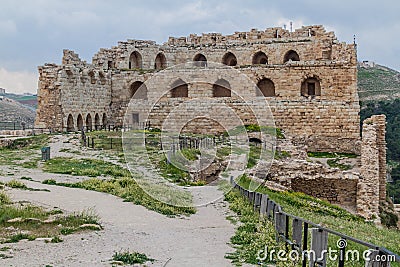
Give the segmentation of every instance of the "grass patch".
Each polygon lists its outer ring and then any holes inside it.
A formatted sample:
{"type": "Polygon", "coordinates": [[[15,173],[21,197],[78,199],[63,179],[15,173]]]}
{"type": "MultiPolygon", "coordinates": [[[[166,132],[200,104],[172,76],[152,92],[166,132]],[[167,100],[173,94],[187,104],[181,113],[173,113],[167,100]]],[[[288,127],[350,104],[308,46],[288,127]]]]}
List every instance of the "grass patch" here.
{"type": "Polygon", "coordinates": [[[45,184],[63,186],[74,188],[79,188],[107,193],[123,198],[126,202],[132,202],[137,205],[141,205],[151,210],[153,210],[162,214],[171,216],[183,214],[189,215],[195,213],[195,209],[190,207],[177,207],[163,203],[154,199],[145,192],[139,187],[134,179],[129,177],[123,177],[123,178],[104,180],[94,178],[76,183],[58,183],[54,180],[46,180],[42,182],[45,184]]]}
{"type": "MultiPolygon", "coordinates": [[[[341,208],[328,202],[297,192],[278,192],[270,190],[263,186],[259,186],[257,191],[268,195],[271,199],[280,204],[284,211],[319,224],[334,230],[379,246],[382,246],[398,254],[400,253],[400,243],[396,241],[400,239],[400,230],[390,229],[385,227],[379,228],[370,222],[366,222],[362,217],[356,216],[341,208]]],[[[250,179],[243,175],[239,182],[244,188],[249,188],[250,179]]],[[[349,248],[353,247],[360,251],[364,251],[365,247],[357,245],[353,243],[349,248]]]]}
{"type": "Polygon", "coordinates": [[[38,167],[38,163],[40,159],[41,158],[33,158],[27,161],[25,161],[19,166],[23,166],[21,167],[29,169],[34,169],[38,167]]]}
{"type": "Polygon", "coordinates": [[[150,258],[149,258],[144,254],[137,252],[133,252],[126,251],[122,252],[115,252],[113,256],[112,255],[112,260],[122,262],[125,264],[143,264],[146,262],[152,262],[155,260],[150,258]]]}
{"type": "Polygon", "coordinates": [[[34,191],[40,191],[51,192],[47,189],[37,189],[28,187],[25,183],[19,181],[14,179],[6,183],[5,185],[11,188],[23,190],[34,191]]]}
{"type": "Polygon", "coordinates": [[[345,158],[357,158],[358,156],[359,155],[348,153],[340,153],[322,152],[307,152],[308,157],[321,158],[336,158],[340,157],[345,158]]]}
{"type": "Polygon", "coordinates": [[[39,149],[47,144],[48,140],[48,135],[42,134],[38,135],[24,138],[19,138],[15,139],[12,143],[5,147],[1,148],[0,147],[0,151],[12,150],[16,150],[39,149]]]}
{"type": "Polygon", "coordinates": [[[4,243],[16,243],[22,240],[26,239],[30,241],[32,241],[36,239],[36,237],[35,236],[23,233],[20,233],[13,235],[8,239],[3,242],[4,243]]]}
{"type": "Polygon", "coordinates": [[[157,165],[160,171],[161,176],[170,181],[176,183],[180,185],[185,185],[189,183],[190,183],[190,177],[189,173],[182,168],[179,168],[173,164],[167,162],[166,156],[162,156],[157,165]]]}
{"type": "Polygon", "coordinates": [[[52,238],[50,242],[51,243],[58,243],[63,242],[63,238],[62,240],[59,236],[56,236],[52,238]]]}
{"type": "Polygon", "coordinates": [[[9,204],[11,203],[11,199],[9,197],[5,192],[1,191],[0,192],[0,207],[5,204],[9,204]]]}
{"type": "Polygon", "coordinates": [[[45,162],[43,169],[44,171],[52,173],[68,174],[78,176],[82,176],[95,177],[108,175],[114,177],[125,177],[130,176],[130,172],[127,170],[120,167],[119,166],[105,161],[92,159],[75,159],[62,157],[58,157],[45,162]]]}
{"type": "Polygon", "coordinates": [[[278,160],[281,159],[290,158],[291,156],[290,152],[286,151],[279,151],[281,152],[276,151],[274,157],[274,158],[278,160]]]}
{"type": "Polygon", "coordinates": [[[185,158],[190,161],[194,161],[197,160],[199,155],[201,154],[199,149],[193,149],[183,148],[185,149],[181,149],[180,151],[185,158]]]}
{"type": "Polygon", "coordinates": [[[231,154],[232,150],[233,149],[229,146],[224,146],[217,148],[216,156],[221,159],[222,159],[229,156],[231,154]]]}
{"type": "Polygon", "coordinates": [[[231,242],[235,249],[235,251],[226,255],[226,258],[230,259],[235,266],[240,266],[244,263],[260,265],[260,261],[257,259],[258,251],[263,249],[267,246],[270,248],[276,247],[275,234],[274,228],[272,222],[260,217],[258,213],[255,212],[252,205],[244,198],[240,194],[236,189],[225,194],[225,200],[229,202],[230,209],[237,214],[237,218],[235,219],[231,217],[228,219],[235,223],[239,220],[240,224],[232,238],[231,236],[231,242]]]}
{"type": "Polygon", "coordinates": [[[37,157],[33,158],[31,157],[34,155],[40,155],[40,148],[46,145],[49,139],[48,135],[39,135],[25,138],[21,138],[15,139],[12,143],[5,147],[0,147],[0,165],[15,166],[21,166],[27,168],[36,168],[39,160],[37,157]],[[32,158],[29,161],[20,162],[28,158],[32,158]]]}
{"type": "Polygon", "coordinates": [[[255,144],[250,144],[250,148],[248,160],[247,164],[247,168],[251,168],[255,166],[256,166],[257,163],[261,156],[261,146],[253,145],[255,144]]]}
{"type": "Polygon", "coordinates": [[[340,158],[335,158],[337,159],[328,159],[327,162],[328,165],[333,168],[338,168],[342,170],[348,170],[352,168],[352,165],[339,163],[340,158]]]}
{"type": "Polygon", "coordinates": [[[15,180],[10,180],[12,181],[7,182],[5,185],[11,188],[13,188],[27,190],[28,188],[25,184],[19,181],[15,180]]]}
{"type": "Polygon", "coordinates": [[[39,237],[48,237],[46,238],[56,237],[63,233],[65,228],[71,228],[75,232],[87,230],[99,230],[100,226],[95,229],[94,228],[82,228],[81,225],[99,225],[99,217],[91,210],[89,210],[64,216],[59,214],[59,212],[47,211],[43,208],[31,205],[12,204],[9,200],[0,202],[0,243],[14,243],[24,239],[33,240],[39,237]]]}

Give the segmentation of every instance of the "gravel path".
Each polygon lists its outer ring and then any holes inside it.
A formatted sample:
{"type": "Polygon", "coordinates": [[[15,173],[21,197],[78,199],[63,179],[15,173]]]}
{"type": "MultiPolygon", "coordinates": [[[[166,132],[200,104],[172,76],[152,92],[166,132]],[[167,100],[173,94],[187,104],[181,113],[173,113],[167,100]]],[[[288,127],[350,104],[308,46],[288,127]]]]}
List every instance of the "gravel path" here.
{"type": "MultiPolygon", "coordinates": [[[[220,199],[211,204],[199,207],[196,214],[186,217],[170,218],[129,202],[124,202],[119,198],[108,194],[78,189],[47,185],[30,181],[24,181],[29,187],[47,189],[51,192],[14,190],[8,191],[14,201],[20,200],[29,201],[37,205],[51,208],[56,207],[68,212],[81,211],[85,209],[92,208],[99,214],[104,231],[80,233],[61,237],[65,240],[60,243],[46,243],[42,241],[24,241],[14,244],[7,244],[11,249],[12,258],[0,259],[0,266],[111,266],[110,259],[115,251],[126,250],[137,251],[157,260],[147,266],[231,266],[230,261],[224,258],[227,252],[234,251],[228,244],[230,237],[234,234],[235,228],[226,218],[230,213],[226,203],[220,199]]],[[[59,181],[75,181],[84,178],[65,175],[59,175],[44,173],[40,170],[17,169],[15,176],[0,176],[0,180],[4,182],[13,179],[27,176],[37,181],[42,181],[46,179],[55,179],[59,181]]],[[[195,202],[201,202],[205,199],[216,199],[222,194],[216,186],[207,186],[193,192],[195,202]]],[[[51,144],[53,157],[62,154],[57,151],[63,147],[70,147],[71,144],[62,144],[60,138],[55,144],[51,144]]]]}

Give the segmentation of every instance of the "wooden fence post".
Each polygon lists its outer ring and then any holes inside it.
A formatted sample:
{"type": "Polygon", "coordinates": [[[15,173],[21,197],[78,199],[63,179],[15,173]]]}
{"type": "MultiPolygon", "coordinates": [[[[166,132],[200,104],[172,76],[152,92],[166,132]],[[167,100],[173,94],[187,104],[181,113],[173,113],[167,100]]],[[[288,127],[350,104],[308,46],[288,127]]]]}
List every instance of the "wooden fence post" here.
{"type": "Polygon", "coordinates": [[[281,241],[281,237],[285,235],[286,223],[286,215],[280,212],[276,212],[275,215],[275,222],[276,240],[277,242],[281,241]]]}
{"type": "Polygon", "coordinates": [[[299,247],[297,248],[301,248],[302,236],[302,221],[299,220],[295,218],[292,222],[292,236],[293,242],[299,247]]]}
{"type": "Polygon", "coordinates": [[[377,258],[379,254],[379,252],[378,250],[370,249],[368,251],[367,259],[365,259],[365,267],[379,267],[381,266],[381,262],[377,261],[377,258]]]}
{"type": "Polygon", "coordinates": [[[268,198],[268,196],[264,194],[261,195],[260,208],[260,214],[264,216],[266,216],[267,212],[268,198]]]}
{"type": "Polygon", "coordinates": [[[310,252],[309,259],[309,267],[313,267],[317,266],[326,267],[326,260],[327,252],[326,254],[328,243],[328,233],[325,231],[321,229],[317,228],[312,228],[311,250],[310,252]]]}

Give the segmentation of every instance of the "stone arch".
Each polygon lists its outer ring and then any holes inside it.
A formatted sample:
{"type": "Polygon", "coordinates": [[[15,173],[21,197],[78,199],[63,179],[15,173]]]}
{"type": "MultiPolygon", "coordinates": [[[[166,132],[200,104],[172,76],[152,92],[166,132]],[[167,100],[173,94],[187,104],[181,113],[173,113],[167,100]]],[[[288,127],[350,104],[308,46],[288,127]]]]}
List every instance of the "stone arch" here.
{"type": "Polygon", "coordinates": [[[67,132],[71,132],[75,130],[74,124],[74,120],[72,114],[69,114],[67,120],[67,132]]]}
{"type": "Polygon", "coordinates": [[[301,85],[301,95],[304,96],[319,96],[321,95],[321,91],[320,80],[318,77],[309,77],[305,79],[304,80],[301,85]]]}
{"type": "Polygon", "coordinates": [[[77,118],[77,127],[79,131],[81,131],[83,127],[83,119],[81,114],[79,114],[77,118]]]}
{"type": "Polygon", "coordinates": [[[86,125],[86,129],[88,130],[92,130],[92,118],[89,112],[86,117],[85,123],[86,125]]]}
{"type": "Polygon", "coordinates": [[[229,66],[236,66],[237,64],[237,59],[235,55],[231,52],[228,52],[223,56],[222,63],[229,66]]]}
{"type": "Polygon", "coordinates": [[[74,77],[73,76],[74,74],[71,69],[67,69],[65,70],[67,77],[67,78],[72,80],[74,77]]]}
{"type": "Polygon", "coordinates": [[[260,51],[258,52],[253,55],[252,64],[257,65],[263,65],[268,64],[268,58],[266,54],[264,52],[260,51]]]}
{"type": "Polygon", "coordinates": [[[107,84],[106,83],[106,78],[104,72],[100,71],[99,73],[100,83],[103,85],[107,84]]]}
{"type": "Polygon", "coordinates": [[[262,142],[260,138],[254,137],[250,137],[249,140],[250,143],[261,144],[262,142]]]}
{"type": "Polygon", "coordinates": [[[231,97],[231,87],[229,82],[223,79],[220,79],[216,81],[213,86],[213,97],[231,97]]]}
{"type": "Polygon", "coordinates": [[[276,95],[275,92],[275,86],[272,80],[267,78],[265,78],[258,81],[257,86],[259,90],[256,90],[256,94],[257,96],[272,97],[276,95]]]}
{"type": "Polygon", "coordinates": [[[177,79],[171,86],[171,90],[170,90],[172,99],[173,98],[184,97],[188,97],[188,84],[181,79],[177,79]]]}
{"type": "Polygon", "coordinates": [[[203,54],[199,53],[194,56],[193,61],[195,62],[195,66],[204,67],[208,66],[207,65],[207,60],[205,56],[203,54]]]}
{"type": "Polygon", "coordinates": [[[165,69],[167,66],[167,61],[165,55],[163,54],[165,53],[159,52],[156,57],[155,62],[155,66],[153,67],[157,70],[165,69]]]}
{"type": "Polygon", "coordinates": [[[135,51],[131,53],[129,60],[129,69],[138,69],[142,68],[142,58],[141,54],[137,51],[135,51]]]}
{"type": "Polygon", "coordinates": [[[103,113],[102,120],[102,126],[105,127],[107,126],[107,117],[106,113],[103,113]]]}
{"type": "Polygon", "coordinates": [[[135,82],[131,84],[130,89],[130,99],[140,99],[147,100],[147,88],[145,84],[143,82],[139,81],[135,81],[135,82]]]}
{"type": "Polygon", "coordinates": [[[285,54],[284,59],[284,63],[288,62],[289,61],[300,61],[300,58],[297,52],[293,50],[290,50],[285,54]]]}
{"type": "Polygon", "coordinates": [[[95,84],[96,83],[95,72],[92,70],[91,69],[88,73],[88,75],[90,79],[91,84],[95,84]]]}
{"type": "Polygon", "coordinates": [[[95,116],[95,130],[97,130],[101,128],[100,121],[100,117],[98,113],[96,113],[95,116]]]}

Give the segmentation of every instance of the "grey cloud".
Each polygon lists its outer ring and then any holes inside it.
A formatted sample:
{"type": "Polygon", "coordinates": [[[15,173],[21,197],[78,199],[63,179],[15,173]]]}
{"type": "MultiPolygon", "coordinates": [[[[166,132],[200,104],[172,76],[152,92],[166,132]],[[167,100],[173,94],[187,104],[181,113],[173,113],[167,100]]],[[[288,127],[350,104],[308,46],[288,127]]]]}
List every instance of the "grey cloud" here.
{"type": "Polygon", "coordinates": [[[169,36],[185,36],[190,33],[217,32],[227,34],[237,31],[244,31],[254,28],[263,29],[274,26],[282,26],[292,21],[297,25],[323,24],[329,29],[334,29],[340,41],[352,42],[355,33],[359,47],[359,59],[372,59],[387,66],[400,70],[400,64],[396,57],[399,52],[398,43],[399,22],[397,13],[400,8],[400,4],[397,0],[365,1],[351,1],[345,0],[329,1],[307,0],[303,1],[287,0],[266,1],[260,0],[210,0],[206,1],[180,0],[159,1],[154,0],[140,1],[107,0],[87,1],[76,0],[60,1],[47,0],[27,1],[3,0],[0,12],[0,67],[12,71],[29,71],[36,74],[36,67],[47,62],[61,62],[62,49],[66,48],[74,50],[84,59],[90,61],[92,56],[102,47],[111,47],[121,40],[131,38],[155,40],[160,43],[166,41],[169,36]]]}

